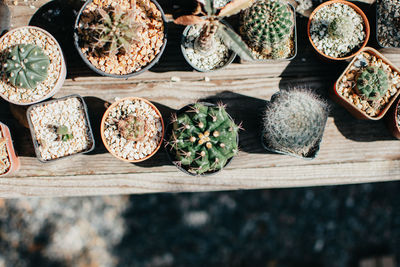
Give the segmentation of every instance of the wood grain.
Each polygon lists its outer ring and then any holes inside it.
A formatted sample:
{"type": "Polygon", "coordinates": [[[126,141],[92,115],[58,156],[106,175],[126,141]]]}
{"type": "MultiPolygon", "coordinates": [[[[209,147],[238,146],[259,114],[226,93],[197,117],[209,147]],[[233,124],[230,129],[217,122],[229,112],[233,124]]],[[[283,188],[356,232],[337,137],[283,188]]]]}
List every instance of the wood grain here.
{"type": "MultiPolygon", "coordinates": [[[[328,92],[346,66],[346,62],[336,63],[326,62],[317,57],[307,39],[305,18],[297,18],[298,54],[295,60],[253,64],[236,62],[223,70],[210,73],[192,72],[180,53],[179,43],[182,27],[169,24],[167,48],[158,65],[142,75],[125,80],[114,79],[97,76],[86,67],[75,53],[68,37],[61,40],[68,63],[68,79],[56,97],[75,93],[84,96],[89,108],[89,113],[96,140],[96,149],[89,155],[79,155],[45,164],[40,163],[35,157],[29,132],[11,113],[9,104],[1,100],[0,119],[10,126],[14,139],[15,147],[21,159],[21,169],[14,176],[0,179],[0,196],[9,198],[31,196],[71,196],[117,194],[137,194],[157,192],[185,192],[290,187],[313,186],[400,180],[400,142],[389,135],[383,121],[373,122],[356,120],[345,110],[328,99],[328,92]],[[240,153],[226,169],[216,175],[198,178],[185,175],[169,162],[165,152],[162,148],[154,157],[140,164],[131,164],[117,160],[106,151],[100,139],[99,126],[105,103],[127,96],[139,96],[153,101],[159,108],[166,123],[174,110],[200,99],[224,102],[235,121],[242,122],[245,130],[240,133],[240,153]],[[291,157],[268,153],[260,145],[260,118],[267,102],[278,89],[296,86],[311,88],[326,98],[331,105],[331,111],[319,154],[315,160],[307,161],[291,157]]],[[[41,22],[30,19],[40,5],[48,1],[35,1],[35,9],[25,6],[10,6],[13,27],[41,22]]],[[[393,49],[380,49],[395,65],[400,65],[400,51],[393,49]]],[[[172,10],[172,2],[161,0],[166,11],[172,10]]],[[[373,14],[373,10],[366,4],[365,11],[373,14]]],[[[372,39],[368,44],[376,48],[376,42],[372,39]]],[[[16,108],[23,116],[24,111],[16,108]]]]}

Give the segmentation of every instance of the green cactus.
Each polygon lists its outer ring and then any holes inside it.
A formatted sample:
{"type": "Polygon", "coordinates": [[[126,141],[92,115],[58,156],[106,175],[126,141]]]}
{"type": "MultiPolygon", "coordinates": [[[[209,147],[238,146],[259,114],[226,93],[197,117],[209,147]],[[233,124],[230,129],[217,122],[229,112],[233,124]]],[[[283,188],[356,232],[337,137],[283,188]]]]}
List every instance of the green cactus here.
{"type": "Polygon", "coordinates": [[[8,54],[6,62],[4,65],[4,69],[6,76],[7,81],[11,83],[14,87],[29,89],[33,89],[37,88],[38,84],[46,79],[48,74],[48,69],[50,62],[49,57],[45,54],[41,48],[35,45],[31,44],[21,44],[13,47],[8,54]]]}
{"type": "Polygon", "coordinates": [[[172,133],[169,142],[170,147],[174,152],[177,162],[190,172],[197,175],[212,171],[216,171],[222,169],[230,158],[237,154],[238,150],[237,140],[239,127],[230,118],[223,105],[215,107],[211,107],[198,103],[191,105],[190,110],[179,115],[174,119],[172,133]]]}
{"type": "Polygon", "coordinates": [[[349,38],[354,34],[355,26],[355,25],[351,18],[347,16],[339,16],[341,17],[334,18],[330,23],[328,26],[328,34],[332,37],[338,39],[345,39],[349,38]]]}
{"type": "Polygon", "coordinates": [[[252,48],[261,53],[267,55],[271,53],[275,47],[281,46],[284,43],[291,37],[294,25],[294,15],[289,6],[279,0],[257,0],[251,7],[245,10],[242,19],[241,33],[246,38],[248,43],[252,48]]]}
{"type": "Polygon", "coordinates": [[[306,90],[294,89],[289,91],[282,91],[275,95],[268,105],[263,119],[264,131],[264,140],[267,147],[273,150],[285,153],[292,154],[303,157],[308,157],[311,153],[322,137],[328,113],[327,105],[314,94],[306,90]]]}
{"type": "Polygon", "coordinates": [[[71,133],[70,132],[67,126],[63,125],[59,127],[58,127],[56,131],[57,135],[58,135],[58,139],[62,141],[67,141],[73,139],[73,134],[71,133]]]}
{"type": "Polygon", "coordinates": [[[374,66],[369,66],[364,69],[358,76],[357,81],[356,88],[359,94],[365,97],[369,100],[377,100],[385,95],[389,88],[389,81],[388,74],[382,68],[374,66]]]}
{"type": "Polygon", "coordinates": [[[123,138],[124,138],[130,141],[138,141],[142,140],[145,136],[146,128],[146,124],[144,119],[140,117],[130,115],[123,119],[118,122],[118,130],[123,138]]]}
{"type": "Polygon", "coordinates": [[[133,10],[128,10],[126,11],[117,5],[116,7],[100,8],[96,9],[95,14],[87,14],[81,18],[80,26],[80,33],[82,41],[87,44],[90,50],[100,55],[112,55],[129,53],[131,50],[132,44],[137,43],[141,41],[140,33],[143,28],[142,24],[137,22],[135,18],[136,14],[133,10]],[[96,19],[91,19],[92,15],[96,19]]]}

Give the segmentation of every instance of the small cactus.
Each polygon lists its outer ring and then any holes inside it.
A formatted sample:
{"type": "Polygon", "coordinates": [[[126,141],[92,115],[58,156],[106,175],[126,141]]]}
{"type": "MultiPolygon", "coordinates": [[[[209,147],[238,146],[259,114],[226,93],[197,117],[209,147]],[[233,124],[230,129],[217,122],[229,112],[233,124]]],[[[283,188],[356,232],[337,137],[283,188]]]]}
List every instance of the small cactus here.
{"type": "Polygon", "coordinates": [[[385,95],[389,88],[389,83],[388,74],[382,68],[374,66],[369,66],[364,69],[358,76],[357,81],[356,88],[360,95],[364,96],[369,100],[377,100],[385,95]]]}
{"type": "Polygon", "coordinates": [[[73,134],[71,133],[70,132],[67,126],[63,125],[57,128],[56,132],[58,136],[58,140],[65,141],[67,141],[73,139],[73,134]]]}
{"type": "Polygon", "coordinates": [[[11,83],[14,87],[29,89],[33,89],[37,88],[38,84],[46,79],[48,74],[48,69],[50,62],[49,58],[40,47],[32,44],[21,44],[13,47],[8,54],[6,63],[4,65],[4,69],[6,76],[7,81],[11,83]]]}
{"type": "Polygon", "coordinates": [[[82,41],[87,44],[89,50],[101,55],[107,55],[124,54],[130,52],[133,44],[141,41],[140,33],[143,27],[143,24],[137,22],[135,18],[136,14],[133,10],[124,11],[118,4],[116,7],[100,8],[96,9],[95,14],[87,14],[81,18],[80,29],[82,41]]]}
{"type": "Polygon", "coordinates": [[[328,108],[326,103],[321,100],[314,94],[306,90],[295,89],[287,91],[282,91],[276,94],[268,105],[263,119],[264,133],[264,140],[267,147],[275,151],[296,155],[302,157],[309,157],[315,149],[322,137],[328,114],[328,108]]]}
{"type": "Polygon", "coordinates": [[[330,23],[328,27],[328,34],[332,37],[338,39],[343,39],[352,38],[350,37],[354,34],[355,26],[355,25],[351,18],[347,16],[342,16],[340,17],[334,18],[330,23]]]}
{"type": "Polygon", "coordinates": [[[130,115],[123,119],[118,122],[118,130],[123,138],[124,138],[130,141],[138,141],[142,140],[145,136],[146,126],[145,120],[142,118],[136,116],[130,115]]]}
{"type": "Polygon", "coordinates": [[[173,121],[173,128],[171,136],[169,140],[169,144],[174,153],[179,165],[181,165],[191,173],[198,175],[207,172],[221,170],[226,164],[228,160],[238,153],[238,146],[237,142],[239,126],[234,123],[226,111],[223,105],[215,107],[209,107],[200,103],[196,103],[191,106],[189,110],[177,116],[173,121]]]}
{"type": "Polygon", "coordinates": [[[242,19],[241,33],[246,39],[250,47],[263,54],[266,55],[270,54],[276,47],[280,47],[285,44],[288,39],[292,36],[294,24],[294,15],[289,6],[279,0],[257,0],[251,7],[245,10],[242,19]]]}

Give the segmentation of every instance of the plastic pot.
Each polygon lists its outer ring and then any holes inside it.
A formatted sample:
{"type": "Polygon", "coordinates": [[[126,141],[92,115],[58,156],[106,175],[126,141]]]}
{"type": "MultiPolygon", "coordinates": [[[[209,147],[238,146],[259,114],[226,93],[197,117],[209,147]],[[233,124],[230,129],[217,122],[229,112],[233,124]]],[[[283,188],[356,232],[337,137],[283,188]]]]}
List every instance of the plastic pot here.
{"type": "Polygon", "coordinates": [[[144,161],[152,157],[159,149],[160,148],[163,141],[164,132],[165,128],[164,129],[164,124],[161,112],[158,110],[156,106],[146,99],[138,97],[128,97],[119,100],[110,105],[105,112],[102,118],[100,132],[101,130],[101,137],[104,145],[110,154],[111,154],[115,157],[123,161],[124,161],[132,163],[136,163],[144,161]],[[138,100],[142,101],[146,103],[157,113],[160,118],[162,129],[161,137],[158,143],[156,148],[149,154],[145,157],[141,159],[135,160],[131,160],[124,158],[120,157],[113,152],[110,147],[108,143],[104,134],[105,128],[105,122],[111,110],[115,107],[120,103],[125,101],[128,100],[133,101],[138,100]]]}
{"type": "Polygon", "coordinates": [[[26,114],[27,115],[27,119],[29,126],[34,147],[37,159],[42,163],[46,163],[52,161],[61,159],[79,154],[90,153],[95,147],[95,141],[92,130],[89,117],[88,112],[87,106],[83,98],[80,95],[75,94],[71,95],[36,104],[29,107],[26,114]],[[81,102],[84,115],[87,127],[87,132],[89,139],[90,144],[86,150],[52,159],[48,160],[42,158],[39,148],[39,144],[36,135],[30,114],[35,107],[45,105],[56,102],[64,100],[70,98],[77,98],[81,102]]]}
{"type": "MultiPolygon", "coordinates": [[[[390,101],[383,110],[382,110],[378,116],[373,117],[364,112],[347,99],[339,94],[337,90],[338,85],[342,78],[346,74],[357,59],[357,57],[355,57],[341,75],[335,83],[333,89],[330,93],[331,98],[336,102],[341,105],[349,111],[355,118],[365,120],[379,120],[384,116],[400,93],[399,89],[396,95],[392,96],[390,101]]],[[[400,69],[392,63],[385,57],[375,49],[368,47],[364,47],[359,53],[366,52],[380,59],[385,63],[390,66],[390,68],[400,74],[400,69]]]]}
{"type": "Polygon", "coordinates": [[[352,3],[344,0],[332,0],[323,3],[318,6],[311,14],[308,21],[307,28],[307,32],[309,40],[311,44],[317,53],[322,57],[331,60],[345,60],[350,59],[360,52],[367,44],[368,41],[370,36],[370,27],[368,19],[364,13],[359,7],[352,3]],[[311,23],[314,15],[322,8],[324,7],[335,3],[339,3],[350,6],[352,8],[362,17],[364,23],[366,36],[364,41],[360,48],[358,50],[351,54],[347,56],[338,58],[332,57],[325,54],[317,48],[313,41],[312,40],[310,32],[311,23]]]}
{"type": "Polygon", "coordinates": [[[96,73],[102,76],[117,78],[121,78],[126,79],[140,74],[146,71],[154,66],[159,60],[165,49],[167,42],[167,24],[165,16],[163,11],[161,7],[156,0],[150,0],[158,9],[161,13],[162,18],[164,26],[164,35],[163,44],[160,49],[160,52],[156,55],[154,59],[145,66],[141,67],[140,70],[127,74],[120,75],[108,73],[101,70],[97,68],[89,61],[84,53],[83,53],[79,44],[79,40],[78,27],[81,15],[88,5],[94,1],[92,0],[87,0],[80,10],[78,14],[75,22],[73,38],[74,38],[74,44],[77,51],[80,56],[87,66],[96,73]]]}
{"type": "Polygon", "coordinates": [[[2,177],[11,175],[19,169],[20,165],[20,161],[15,152],[11,135],[9,128],[4,124],[0,122],[0,130],[2,134],[2,137],[6,139],[6,147],[8,156],[10,163],[10,168],[4,173],[0,175],[2,177]]]}
{"type": "MultiPolygon", "coordinates": [[[[216,174],[223,170],[223,168],[224,168],[230,164],[234,157],[232,157],[228,159],[225,165],[222,169],[215,171],[209,171],[201,174],[197,174],[189,172],[185,167],[178,164],[177,163],[175,159],[175,155],[174,154],[169,146],[168,141],[172,133],[173,128],[173,123],[170,121],[166,127],[165,148],[169,160],[181,171],[191,176],[208,176],[216,174]]],[[[176,112],[177,115],[184,113],[190,109],[193,104],[188,104],[176,112]]],[[[200,104],[210,107],[216,107],[217,105],[212,103],[204,102],[197,102],[200,104]]],[[[239,135],[237,135],[237,144],[239,144],[239,135]]],[[[232,117],[228,114],[229,118],[233,121],[232,117]]]]}
{"type": "Polygon", "coordinates": [[[60,89],[64,83],[66,77],[67,71],[65,61],[62,50],[59,44],[55,38],[48,32],[38,27],[32,26],[24,26],[12,30],[3,35],[0,39],[0,43],[2,43],[4,39],[9,38],[15,33],[17,32],[25,29],[37,31],[41,32],[48,36],[54,43],[57,47],[58,51],[60,52],[61,58],[61,70],[59,74],[58,72],[58,77],[56,82],[54,86],[46,95],[41,98],[40,99],[28,102],[19,102],[8,98],[4,95],[0,93],[0,96],[7,101],[14,104],[19,105],[29,105],[37,103],[49,98],[56,94],[60,89]]]}

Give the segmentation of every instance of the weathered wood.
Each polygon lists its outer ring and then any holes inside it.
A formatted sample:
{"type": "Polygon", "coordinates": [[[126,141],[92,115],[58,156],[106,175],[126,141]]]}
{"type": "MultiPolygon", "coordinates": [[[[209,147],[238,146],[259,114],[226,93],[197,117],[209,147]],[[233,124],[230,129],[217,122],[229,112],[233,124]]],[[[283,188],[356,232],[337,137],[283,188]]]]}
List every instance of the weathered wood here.
{"type": "MultiPolygon", "coordinates": [[[[298,55],[294,60],[259,64],[243,64],[235,63],[223,70],[210,73],[193,72],[184,61],[179,46],[181,28],[170,24],[167,49],[159,64],[150,71],[128,80],[119,80],[96,76],[88,69],[71,49],[71,45],[64,46],[68,65],[68,79],[56,97],[76,93],[84,96],[88,105],[92,126],[95,132],[96,148],[90,155],[80,155],[45,164],[40,163],[35,158],[29,132],[11,115],[9,105],[4,100],[0,106],[0,119],[11,126],[17,152],[21,157],[21,169],[12,177],[0,178],[0,197],[93,195],[161,192],[206,191],[309,186],[388,181],[400,179],[400,143],[389,135],[383,121],[374,122],[360,121],[353,118],[343,108],[332,103],[332,110],[317,159],[310,161],[265,152],[260,145],[260,118],[266,102],[280,88],[291,86],[311,87],[326,97],[334,82],[345,67],[347,63],[329,63],[318,58],[308,41],[305,29],[306,20],[298,18],[298,55]],[[187,176],[172,166],[162,148],[153,158],[139,164],[130,164],[117,160],[107,153],[100,139],[99,126],[105,103],[114,101],[116,97],[137,96],[148,98],[159,107],[166,122],[174,110],[200,99],[220,100],[227,104],[230,113],[237,122],[242,121],[245,129],[240,134],[241,152],[226,169],[214,176],[198,178],[187,176]]],[[[27,6],[10,6],[13,26],[27,25],[36,9],[29,8],[29,2],[27,6]]],[[[395,65],[400,65],[400,56],[397,49],[380,49],[395,65]]],[[[162,0],[166,10],[173,10],[167,0],[162,0]]],[[[33,1],[36,8],[47,1],[33,1]]]]}

